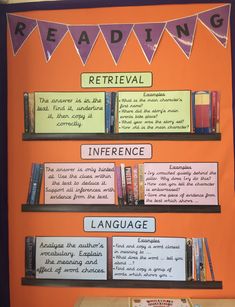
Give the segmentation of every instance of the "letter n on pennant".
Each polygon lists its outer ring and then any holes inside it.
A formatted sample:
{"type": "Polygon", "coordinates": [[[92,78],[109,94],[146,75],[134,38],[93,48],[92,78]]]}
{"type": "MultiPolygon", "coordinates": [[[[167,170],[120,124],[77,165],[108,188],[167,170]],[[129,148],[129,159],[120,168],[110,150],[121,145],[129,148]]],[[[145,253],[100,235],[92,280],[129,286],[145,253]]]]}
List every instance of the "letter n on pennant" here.
{"type": "Polygon", "coordinates": [[[167,22],[166,29],[170,35],[178,45],[186,56],[189,58],[191,53],[192,47],[193,45],[194,35],[196,27],[197,16],[189,16],[191,17],[187,17],[167,22]]]}

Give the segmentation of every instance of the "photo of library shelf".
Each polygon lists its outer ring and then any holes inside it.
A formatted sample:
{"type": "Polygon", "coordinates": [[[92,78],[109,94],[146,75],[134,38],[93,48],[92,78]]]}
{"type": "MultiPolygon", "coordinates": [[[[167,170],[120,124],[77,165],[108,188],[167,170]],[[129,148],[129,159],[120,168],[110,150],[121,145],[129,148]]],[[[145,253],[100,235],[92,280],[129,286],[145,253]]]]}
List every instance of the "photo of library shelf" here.
{"type": "Polygon", "coordinates": [[[52,0],[46,1],[0,0],[0,107],[0,210],[0,306],[5,307],[206,307],[235,307],[235,225],[235,170],[234,166],[235,148],[235,62],[234,39],[235,1],[133,0],[52,0]]]}

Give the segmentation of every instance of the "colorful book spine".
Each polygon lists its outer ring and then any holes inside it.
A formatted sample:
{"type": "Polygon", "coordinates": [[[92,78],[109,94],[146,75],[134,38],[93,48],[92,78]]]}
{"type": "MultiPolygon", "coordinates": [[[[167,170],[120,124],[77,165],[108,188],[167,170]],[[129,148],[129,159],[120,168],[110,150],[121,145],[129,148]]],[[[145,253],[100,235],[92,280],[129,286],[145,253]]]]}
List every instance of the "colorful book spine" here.
{"type": "Polygon", "coordinates": [[[34,133],[35,131],[35,98],[34,93],[28,93],[29,109],[29,131],[30,133],[34,133]]]}
{"type": "Polygon", "coordinates": [[[118,133],[119,132],[118,129],[119,125],[118,124],[118,92],[116,92],[115,104],[115,108],[114,123],[114,133],[118,133]]]}
{"type": "Polygon", "coordinates": [[[120,165],[121,173],[122,190],[123,201],[123,205],[126,205],[127,204],[126,199],[126,185],[125,170],[125,164],[121,163],[120,165]]]}
{"type": "Polygon", "coordinates": [[[117,166],[115,167],[116,179],[117,195],[118,199],[118,204],[121,208],[124,204],[124,202],[122,188],[121,169],[120,166],[117,166]]]}
{"type": "Polygon", "coordinates": [[[199,273],[200,277],[200,281],[206,281],[206,273],[205,260],[204,251],[203,242],[203,238],[198,238],[199,255],[199,267],[200,271],[199,273]]]}
{"type": "Polygon", "coordinates": [[[32,188],[32,184],[35,170],[35,164],[33,163],[31,167],[31,170],[29,183],[28,192],[27,199],[26,203],[29,204],[30,202],[32,188]]]}
{"type": "Polygon", "coordinates": [[[115,114],[116,98],[116,92],[111,92],[111,105],[110,120],[110,132],[112,135],[115,131],[115,114]]]}
{"type": "Polygon", "coordinates": [[[25,238],[25,276],[28,277],[35,277],[35,256],[36,242],[36,238],[31,236],[29,236],[25,238]]]}
{"type": "Polygon", "coordinates": [[[105,131],[106,133],[110,133],[111,125],[111,92],[106,92],[105,95],[105,131]]]}
{"type": "Polygon", "coordinates": [[[208,91],[197,91],[199,92],[195,92],[194,97],[195,101],[194,105],[195,111],[194,109],[195,115],[195,133],[200,134],[202,134],[211,133],[212,129],[210,128],[212,127],[211,122],[211,99],[210,92],[208,91]]]}
{"type": "Polygon", "coordinates": [[[207,238],[204,238],[204,243],[207,257],[210,271],[212,281],[216,280],[215,279],[214,271],[212,263],[211,255],[210,252],[207,238]]]}
{"type": "Polygon", "coordinates": [[[195,279],[198,281],[200,281],[200,268],[199,253],[199,249],[198,240],[197,238],[193,238],[193,253],[195,265],[195,279]]]}
{"type": "Polygon", "coordinates": [[[132,168],[130,167],[125,167],[125,171],[126,187],[126,199],[127,205],[132,205],[134,204],[133,191],[132,174],[132,168]]]}
{"type": "Polygon", "coordinates": [[[138,171],[139,187],[139,200],[138,204],[141,205],[145,204],[144,203],[144,197],[145,193],[144,184],[144,164],[139,164],[138,167],[138,171]]]}
{"type": "Polygon", "coordinates": [[[39,204],[40,200],[40,195],[42,180],[44,169],[44,164],[39,164],[39,171],[37,181],[36,192],[35,199],[34,203],[37,204],[39,204]]]}
{"type": "Polygon", "coordinates": [[[186,257],[187,261],[186,266],[186,277],[188,281],[193,280],[193,254],[192,247],[193,243],[191,238],[187,238],[186,241],[186,257]]]}
{"type": "Polygon", "coordinates": [[[38,184],[40,168],[40,164],[35,164],[34,167],[34,169],[32,181],[32,187],[30,195],[30,200],[29,204],[35,204],[37,188],[38,184]]]}
{"type": "Polygon", "coordinates": [[[24,132],[27,133],[29,132],[30,123],[29,122],[29,96],[27,92],[25,92],[23,98],[24,96],[24,132]]]}
{"type": "Polygon", "coordinates": [[[217,93],[216,91],[212,91],[211,94],[211,105],[212,121],[212,132],[215,133],[216,133],[217,117],[217,93]]]}
{"type": "Polygon", "coordinates": [[[220,96],[218,92],[217,91],[216,100],[217,104],[217,108],[215,109],[217,109],[216,116],[217,114],[216,121],[216,132],[219,133],[220,131],[220,96]]]}
{"type": "Polygon", "coordinates": [[[108,237],[107,240],[108,251],[108,255],[107,272],[107,278],[108,280],[112,280],[113,274],[113,241],[112,237],[108,237]]]}
{"type": "Polygon", "coordinates": [[[133,170],[133,189],[134,205],[138,205],[139,203],[139,193],[138,176],[138,165],[134,165],[133,170]]]}

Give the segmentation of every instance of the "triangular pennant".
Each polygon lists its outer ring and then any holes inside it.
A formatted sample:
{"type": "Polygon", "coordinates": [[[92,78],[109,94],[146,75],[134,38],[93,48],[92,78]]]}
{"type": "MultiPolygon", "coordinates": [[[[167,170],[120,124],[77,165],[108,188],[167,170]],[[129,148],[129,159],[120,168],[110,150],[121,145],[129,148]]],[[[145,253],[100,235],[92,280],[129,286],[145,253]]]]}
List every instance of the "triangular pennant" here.
{"type": "Polygon", "coordinates": [[[133,30],[136,35],[144,54],[149,62],[150,64],[156,51],[163,33],[165,27],[165,23],[147,23],[145,24],[135,24],[133,30]]]}
{"type": "Polygon", "coordinates": [[[108,47],[116,64],[117,64],[118,61],[126,44],[133,26],[133,24],[109,24],[107,25],[100,25],[100,28],[105,40],[108,47]]]}
{"type": "Polygon", "coordinates": [[[87,26],[83,25],[79,26],[68,26],[71,35],[75,45],[75,47],[77,51],[80,56],[83,63],[85,65],[87,61],[93,47],[97,39],[99,32],[100,31],[98,26],[94,25],[87,26]]]}
{"type": "Polygon", "coordinates": [[[19,16],[10,14],[8,14],[8,22],[10,34],[14,55],[16,55],[16,54],[22,46],[23,44],[33,31],[37,25],[37,24],[36,20],[19,16]]]}
{"type": "Polygon", "coordinates": [[[187,57],[188,59],[190,56],[193,44],[194,36],[195,31],[196,27],[197,16],[189,16],[191,17],[187,17],[174,20],[167,22],[166,28],[169,33],[182,50],[187,57]]]}
{"type": "Polygon", "coordinates": [[[203,23],[220,43],[226,48],[227,42],[228,27],[230,14],[231,5],[229,4],[220,7],[203,12],[198,15],[199,20],[203,23]]]}
{"type": "Polygon", "coordinates": [[[67,26],[63,24],[49,22],[43,21],[37,21],[40,34],[42,43],[44,50],[45,56],[47,61],[49,61],[52,55],[57,47],[64,37],[68,30],[67,26]]]}

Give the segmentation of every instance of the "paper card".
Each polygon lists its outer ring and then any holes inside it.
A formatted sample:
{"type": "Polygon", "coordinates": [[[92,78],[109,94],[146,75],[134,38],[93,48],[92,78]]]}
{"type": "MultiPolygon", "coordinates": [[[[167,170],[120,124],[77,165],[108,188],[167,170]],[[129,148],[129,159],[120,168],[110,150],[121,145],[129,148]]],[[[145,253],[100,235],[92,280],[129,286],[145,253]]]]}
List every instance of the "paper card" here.
{"type": "Polygon", "coordinates": [[[145,201],[145,205],[201,205],[218,205],[218,163],[201,163],[144,163],[145,201]]]}
{"type": "Polygon", "coordinates": [[[172,238],[150,237],[113,237],[113,279],[118,280],[171,280],[186,281],[186,242],[185,238],[172,238]]]}
{"type": "Polygon", "coordinates": [[[131,298],[130,305],[130,307],[192,307],[190,300],[186,299],[182,299],[162,298],[154,298],[150,297],[152,298],[131,298]]]}
{"type": "Polygon", "coordinates": [[[157,231],[156,230],[156,223],[155,218],[151,217],[96,217],[85,217],[84,220],[84,231],[87,232],[139,232],[143,232],[148,233],[157,231]]]}
{"type": "Polygon", "coordinates": [[[35,133],[105,133],[105,92],[35,92],[35,133]]]}
{"type": "Polygon", "coordinates": [[[93,144],[95,145],[91,144],[87,145],[83,144],[81,146],[81,155],[82,159],[113,159],[111,160],[118,159],[151,159],[152,155],[152,148],[151,144],[93,144]]]}
{"type": "Polygon", "coordinates": [[[48,204],[115,204],[114,175],[114,163],[45,163],[45,203],[48,204]]]}
{"type": "Polygon", "coordinates": [[[147,133],[151,132],[162,133],[185,132],[190,132],[191,126],[191,122],[190,91],[156,91],[148,92],[135,91],[131,92],[118,92],[118,113],[119,133],[147,133]]]}
{"type": "Polygon", "coordinates": [[[83,237],[36,237],[36,278],[49,279],[74,279],[107,280],[107,238],[83,237]]]}

